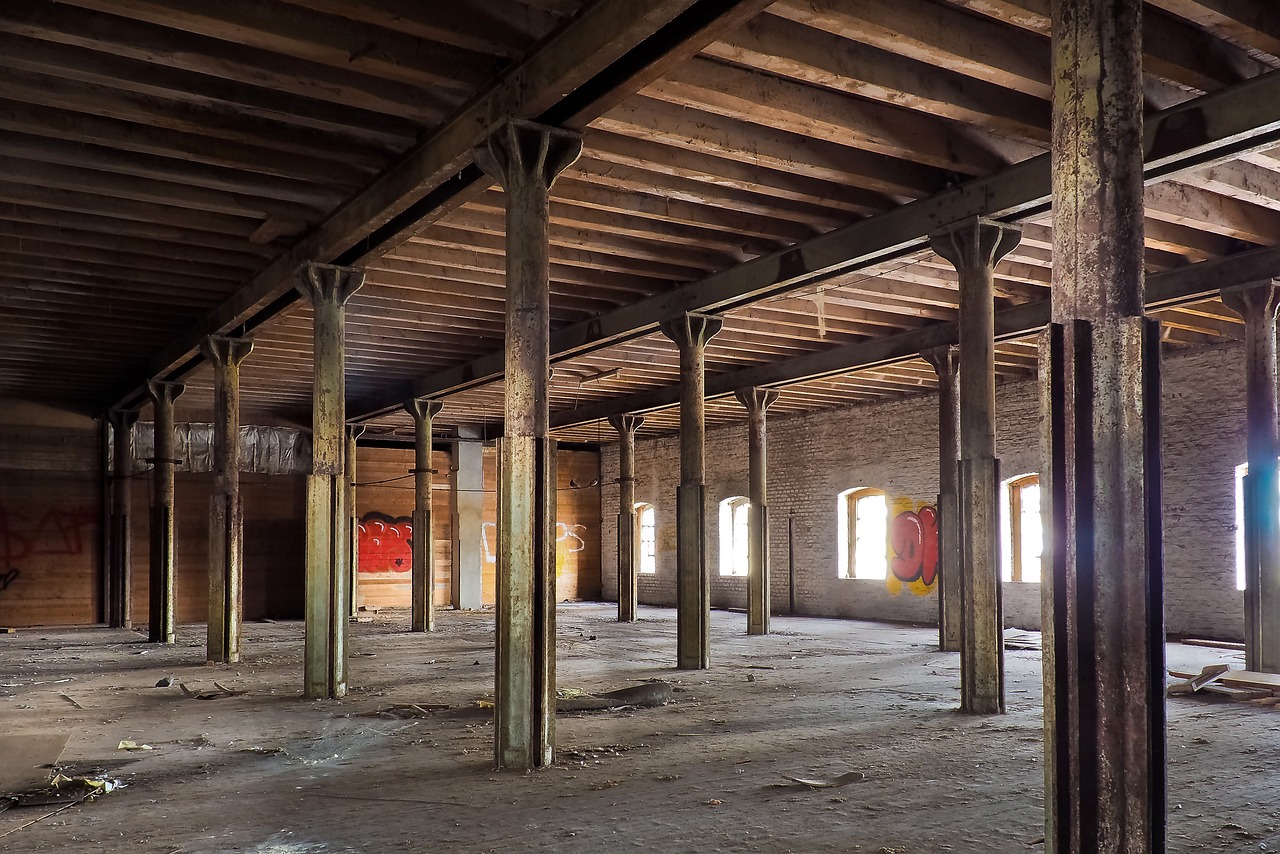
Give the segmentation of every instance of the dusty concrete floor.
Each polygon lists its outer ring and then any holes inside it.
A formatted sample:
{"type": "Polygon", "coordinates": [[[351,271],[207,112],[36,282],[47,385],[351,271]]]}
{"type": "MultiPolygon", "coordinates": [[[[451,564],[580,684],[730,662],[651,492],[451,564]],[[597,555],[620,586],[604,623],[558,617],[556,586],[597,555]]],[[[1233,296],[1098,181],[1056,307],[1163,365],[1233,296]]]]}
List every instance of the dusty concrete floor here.
{"type": "MultiPolygon", "coordinates": [[[[27,630],[0,638],[0,719],[4,732],[70,731],[63,763],[78,772],[105,771],[128,786],[21,830],[16,829],[49,810],[33,807],[0,812],[0,852],[130,852],[162,854],[235,851],[295,853],[356,851],[490,852],[655,850],[665,852],[1022,852],[1042,850],[1040,654],[1008,652],[1009,715],[977,719],[956,714],[958,657],[934,652],[931,630],[822,619],[776,618],[769,638],[748,638],[741,614],[713,614],[713,669],[696,673],[674,671],[675,612],[645,607],[640,625],[617,625],[611,605],[567,605],[559,611],[560,685],[603,690],[661,677],[679,685],[673,704],[659,709],[560,716],[557,766],[528,776],[492,771],[491,723],[473,702],[492,688],[492,614],[442,613],[431,637],[405,634],[406,614],[390,612],[352,628],[351,696],[342,701],[301,701],[301,623],[249,624],[240,666],[205,667],[202,627],[185,627],[175,648],[154,647],[127,630],[27,630]],[[865,781],[832,791],[780,786],[782,773],[832,775],[849,770],[864,771],[865,781]],[[456,708],[419,721],[355,716],[407,702],[449,703],[456,708]],[[152,685],[169,674],[199,690],[217,682],[246,694],[204,701],[152,685]],[[128,754],[115,748],[122,738],[151,744],[155,751],[128,754]]],[[[1280,711],[1182,700],[1170,703],[1171,852],[1280,851],[1280,711]]],[[[1190,665],[1234,659],[1230,653],[1173,645],[1169,662],[1190,665]]]]}

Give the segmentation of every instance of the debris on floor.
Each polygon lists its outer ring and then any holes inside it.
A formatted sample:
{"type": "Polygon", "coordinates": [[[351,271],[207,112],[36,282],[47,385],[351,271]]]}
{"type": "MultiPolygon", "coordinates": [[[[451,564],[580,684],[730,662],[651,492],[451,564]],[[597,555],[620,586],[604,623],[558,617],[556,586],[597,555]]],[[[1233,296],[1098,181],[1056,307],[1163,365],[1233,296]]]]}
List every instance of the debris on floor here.
{"type": "Polygon", "coordinates": [[[861,772],[854,771],[844,773],[832,778],[805,778],[785,773],[780,774],[784,778],[797,784],[811,788],[836,788],[862,781],[866,776],[861,772]]]}
{"type": "Polygon", "coordinates": [[[29,733],[25,734],[0,736],[0,794],[16,793],[48,785],[53,768],[65,749],[69,738],[69,733],[29,733]]]}
{"type": "Polygon", "coordinates": [[[433,713],[450,710],[452,705],[444,703],[397,703],[368,712],[352,714],[353,717],[382,717],[398,719],[425,718],[431,717],[433,713]]]}
{"type": "Polygon", "coordinates": [[[117,750],[134,751],[150,751],[156,749],[152,746],[147,744],[140,744],[133,740],[121,740],[118,745],[117,750]]]}
{"type": "Polygon", "coordinates": [[[1042,637],[1040,632],[1026,631],[1014,628],[1008,628],[1003,631],[1005,649],[1017,650],[1042,651],[1042,637]]]}
{"type": "Polygon", "coordinates": [[[577,689],[563,689],[557,692],[556,712],[598,711],[629,707],[640,708],[648,708],[666,705],[671,699],[673,686],[666,682],[657,681],[603,693],[590,693],[577,689]]]}
{"type": "Polygon", "coordinates": [[[215,681],[213,684],[216,690],[212,691],[201,690],[195,692],[184,683],[178,683],[178,686],[185,696],[189,698],[203,700],[213,700],[225,697],[230,697],[243,695],[248,692],[241,690],[234,690],[226,687],[215,681]]]}

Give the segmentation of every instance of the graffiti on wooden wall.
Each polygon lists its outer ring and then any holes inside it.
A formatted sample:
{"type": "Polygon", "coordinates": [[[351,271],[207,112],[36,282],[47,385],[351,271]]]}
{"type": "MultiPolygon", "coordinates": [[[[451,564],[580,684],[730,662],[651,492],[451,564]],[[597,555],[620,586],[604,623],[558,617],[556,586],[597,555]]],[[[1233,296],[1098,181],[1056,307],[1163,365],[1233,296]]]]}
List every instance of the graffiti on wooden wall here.
{"type": "MultiPolygon", "coordinates": [[[[557,551],[556,565],[557,573],[562,570],[568,555],[584,551],[586,547],[585,537],[588,532],[585,525],[557,522],[557,551]]],[[[485,522],[482,526],[482,538],[485,560],[489,563],[496,563],[497,527],[495,522],[485,522]]]]}
{"type": "Polygon", "coordinates": [[[42,512],[14,512],[0,502],[0,592],[6,591],[22,574],[21,565],[80,555],[93,546],[98,518],[92,509],[83,506],[71,509],[51,508],[42,512]]]}
{"type": "Polygon", "coordinates": [[[358,528],[358,572],[362,574],[407,573],[412,571],[412,519],[408,517],[394,517],[378,512],[368,512],[361,518],[358,528]]]}
{"type": "Polygon", "coordinates": [[[889,547],[890,562],[887,585],[890,592],[896,596],[906,589],[919,596],[930,595],[936,588],[939,554],[938,517],[937,508],[930,504],[903,497],[894,499],[890,504],[889,547]]]}

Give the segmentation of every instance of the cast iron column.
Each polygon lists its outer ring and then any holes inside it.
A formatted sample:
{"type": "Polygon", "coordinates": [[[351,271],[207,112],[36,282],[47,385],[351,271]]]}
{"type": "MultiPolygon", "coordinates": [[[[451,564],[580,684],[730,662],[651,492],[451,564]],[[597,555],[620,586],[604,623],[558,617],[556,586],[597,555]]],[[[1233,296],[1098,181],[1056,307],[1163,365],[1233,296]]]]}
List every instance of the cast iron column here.
{"type": "Polygon", "coordinates": [[[132,555],[131,530],[132,429],[138,418],[138,413],[132,410],[112,409],[106,414],[112,429],[112,449],[113,469],[109,537],[110,546],[105,595],[108,626],[115,628],[132,628],[131,590],[131,571],[132,555]]]}
{"type": "Polygon", "coordinates": [[[705,345],[723,326],[722,318],[690,313],[677,320],[664,322],[660,329],[679,347],[680,369],[680,437],[681,483],[677,491],[677,664],[679,669],[706,669],[709,665],[709,584],[705,556],[705,345]]]}
{"type": "Polygon", "coordinates": [[[151,501],[149,605],[149,641],[161,643],[175,643],[174,580],[175,569],[174,520],[176,456],[174,438],[174,402],[184,389],[183,384],[153,380],[146,383],[153,406],[154,418],[153,485],[151,501]]]}
{"type": "Polygon", "coordinates": [[[495,675],[495,759],[499,768],[522,770],[549,765],[553,761],[555,710],[555,449],[549,437],[548,399],[550,312],[549,273],[549,190],[556,177],[580,155],[582,143],[578,134],[513,119],[495,133],[476,152],[476,163],[504,187],[506,204],[506,325],[504,437],[499,446],[497,649],[495,675]]]}
{"type": "Polygon", "coordinates": [[[1019,227],[974,218],[960,222],[930,237],[932,249],[955,266],[959,277],[959,358],[964,367],[959,376],[960,458],[958,479],[961,564],[961,711],[989,715],[1004,712],[1004,660],[999,528],[999,464],[996,456],[994,266],[1020,242],[1019,227]]]}
{"type": "Polygon", "coordinates": [[[1052,140],[1053,248],[1051,323],[1041,338],[1042,406],[1048,464],[1041,496],[1048,499],[1050,571],[1043,582],[1046,755],[1046,850],[1052,854],[1151,854],[1166,851],[1166,779],[1158,323],[1144,318],[1142,1],[1138,0],[1057,0],[1052,4],[1053,64],[1052,140]]]}
{"type": "Polygon", "coordinates": [[[737,400],[749,411],[749,493],[748,580],[748,635],[768,635],[771,609],[767,497],[766,410],[779,396],[778,390],[753,387],[736,391],[737,400]]]}
{"type": "Polygon", "coordinates": [[[349,425],[346,430],[345,460],[346,464],[345,479],[347,490],[348,534],[348,606],[348,616],[354,619],[357,615],[358,601],[358,587],[359,517],[356,498],[357,486],[358,437],[364,428],[356,425],[349,425]]]}
{"type": "Polygon", "coordinates": [[[624,414],[611,416],[609,422],[619,434],[619,502],[617,539],[618,622],[635,622],[637,618],[638,595],[637,536],[635,505],[635,435],[645,419],[641,415],[624,414]]]}
{"type": "Polygon", "coordinates": [[[939,548],[937,579],[939,607],[939,649],[944,652],[959,652],[961,648],[961,622],[964,574],[960,546],[958,475],[960,420],[959,395],[959,348],[949,344],[920,354],[935,369],[939,383],[939,491],[937,500],[939,548]]]}
{"type": "Polygon", "coordinates": [[[432,444],[432,420],[442,407],[442,401],[423,398],[409,398],[404,404],[405,410],[413,417],[415,426],[415,466],[413,470],[415,486],[415,505],[412,526],[411,632],[428,632],[434,630],[434,573],[431,504],[432,476],[434,472],[431,466],[432,444]]]}
{"type": "Polygon", "coordinates": [[[1221,292],[1222,301],[1245,320],[1248,471],[1244,480],[1246,670],[1280,674],[1280,488],[1280,467],[1277,463],[1280,447],[1277,425],[1277,308],[1280,303],[1280,289],[1271,280],[1245,288],[1221,292]]]}
{"type": "Polygon", "coordinates": [[[346,639],[349,620],[348,559],[349,518],[345,469],[345,386],[344,363],[345,304],[364,282],[364,272],[356,269],[310,263],[301,268],[295,287],[310,301],[313,314],[313,400],[312,473],[307,480],[306,537],[304,696],[308,698],[340,698],[347,694],[347,658],[346,639]]]}
{"type": "Polygon", "coordinates": [[[210,501],[209,560],[209,609],[207,629],[207,661],[211,663],[234,663],[240,660],[240,636],[242,611],[243,545],[243,511],[239,490],[240,435],[239,430],[239,366],[252,350],[251,340],[211,335],[202,345],[202,351],[214,370],[214,408],[212,462],[213,485],[210,501]]]}

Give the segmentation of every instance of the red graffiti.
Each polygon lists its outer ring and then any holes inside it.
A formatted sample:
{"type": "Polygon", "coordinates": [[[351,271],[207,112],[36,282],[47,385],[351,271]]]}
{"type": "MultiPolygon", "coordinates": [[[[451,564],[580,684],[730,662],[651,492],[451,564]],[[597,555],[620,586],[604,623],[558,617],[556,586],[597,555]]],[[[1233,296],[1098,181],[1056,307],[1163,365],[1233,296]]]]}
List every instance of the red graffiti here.
{"type": "Polygon", "coordinates": [[[931,506],[926,506],[917,511],[907,511],[899,514],[891,523],[890,536],[894,556],[891,562],[891,570],[896,578],[905,583],[921,580],[926,586],[934,584],[937,575],[939,552],[937,510],[931,506]]]}
{"type": "Polygon", "coordinates": [[[49,509],[32,524],[33,516],[21,513],[8,513],[0,504],[0,567],[10,566],[31,556],[46,555],[80,555],[92,538],[85,529],[92,529],[98,520],[94,512],[86,508],[69,510],[49,509]]]}
{"type": "Polygon", "coordinates": [[[381,513],[371,512],[364,516],[358,526],[358,572],[364,573],[408,572],[412,571],[412,519],[408,517],[394,518],[381,513]]]}

